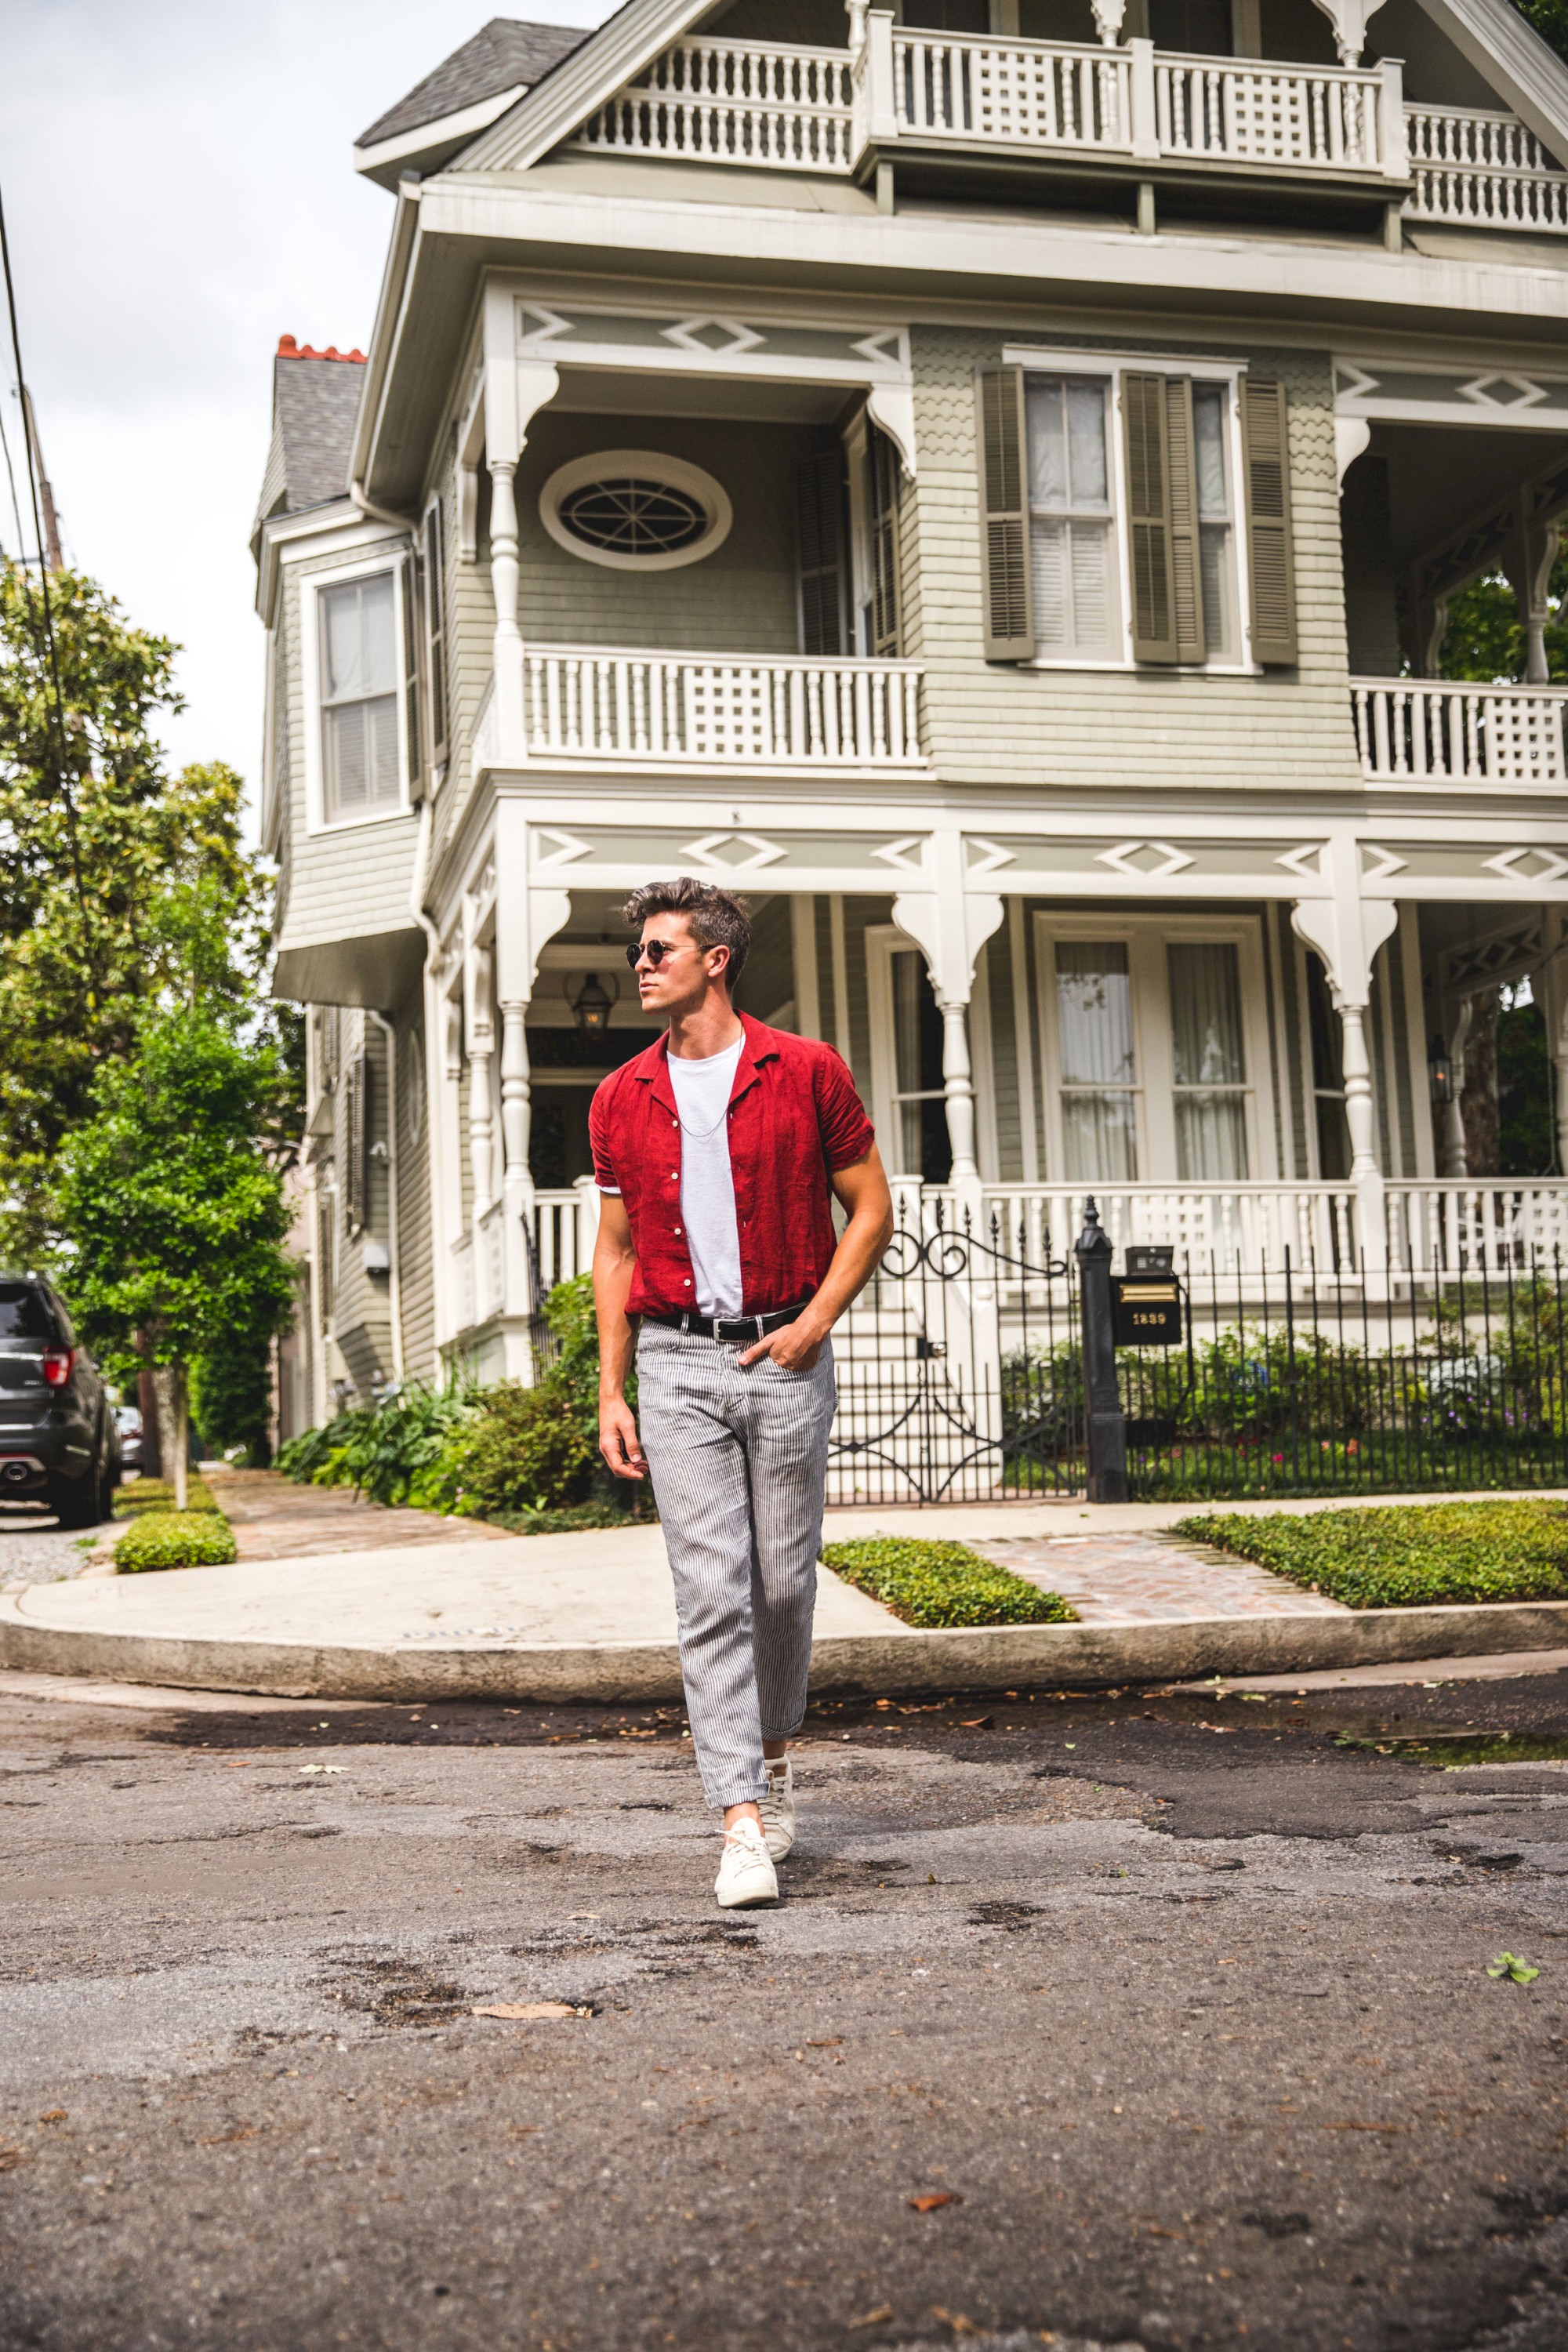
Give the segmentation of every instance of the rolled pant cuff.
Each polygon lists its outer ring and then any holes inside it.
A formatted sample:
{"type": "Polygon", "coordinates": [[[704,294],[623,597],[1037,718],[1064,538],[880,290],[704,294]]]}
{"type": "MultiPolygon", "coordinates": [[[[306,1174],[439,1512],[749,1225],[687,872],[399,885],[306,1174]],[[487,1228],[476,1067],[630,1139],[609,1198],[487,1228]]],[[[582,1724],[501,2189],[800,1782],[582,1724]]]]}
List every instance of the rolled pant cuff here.
{"type": "Polygon", "coordinates": [[[728,1785],[727,1789],[718,1791],[704,1790],[706,1801],[710,1809],[722,1811],[744,1803],[759,1803],[766,1790],[765,1773],[760,1780],[743,1786],[738,1781],[728,1785]]]}

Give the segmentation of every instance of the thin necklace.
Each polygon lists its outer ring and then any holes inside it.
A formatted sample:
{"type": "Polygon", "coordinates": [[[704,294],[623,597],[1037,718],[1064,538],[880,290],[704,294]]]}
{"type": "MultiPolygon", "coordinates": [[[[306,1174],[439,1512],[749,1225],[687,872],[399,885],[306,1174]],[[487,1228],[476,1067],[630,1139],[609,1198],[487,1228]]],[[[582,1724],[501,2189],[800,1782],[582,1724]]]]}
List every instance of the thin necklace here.
{"type": "MultiPolygon", "coordinates": [[[[692,1140],[704,1141],[710,1139],[717,1132],[720,1127],[725,1124],[729,1104],[727,1099],[721,1107],[719,1116],[707,1129],[699,1129],[689,1125],[680,1108],[680,1099],[678,1091],[676,1097],[678,1117],[681,1132],[692,1140]]],[[[738,1040],[737,1045],[723,1050],[724,1054],[738,1051],[738,1040]]],[[[671,1057],[667,1055],[667,1058],[679,1062],[682,1057],[671,1057]]],[[[706,1057],[717,1060],[722,1056],[706,1057]]],[[[671,1083],[673,1088],[674,1081],[672,1076],[671,1083]]]]}

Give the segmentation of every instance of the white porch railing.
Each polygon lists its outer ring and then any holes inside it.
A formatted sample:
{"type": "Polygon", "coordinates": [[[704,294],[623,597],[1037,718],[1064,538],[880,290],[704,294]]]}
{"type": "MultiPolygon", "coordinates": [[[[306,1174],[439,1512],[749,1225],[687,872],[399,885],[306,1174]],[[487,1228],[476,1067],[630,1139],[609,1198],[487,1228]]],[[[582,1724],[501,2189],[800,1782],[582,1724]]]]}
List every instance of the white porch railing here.
{"type": "Polygon", "coordinates": [[[847,52],[732,40],[709,41],[695,38],[679,41],[650,65],[639,80],[625,88],[585,123],[575,143],[591,149],[660,154],[744,164],[838,173],[850,169],[851,90],[847,52]]]}
{"type": "Polygon", "coordinates": [[[1568,774],[1565,732],[1568,688],[1477,685],[1414,679],[1352,681],[1352,711],[1363,772],[1369,780],[1417,779],[1462,782],[1538,783],[1560,787],[1568,774]]]}
{"type": "Polygon", "coordinates": [[[555,1285],[589,1270],[594,1244],[593,1218],[583,1202],[581,1186],[561,1189],[540,1189],[533,1193],[533,1232],[536,1269],[542,1295],[555,1285]]]}
{"type": "Polygon", "coordinates": [[[529,645],[524,653],[525,720],[529,755],[540,760],[752,766],[762,762],[806,770],[921,770],[926,765],[920,745],[920,668],[914,664],[634,650],[578,646],[529,645]]]}
{"type": "Polygon", "coordinates": [[[449,1261],[450,1297],[449,1308],[454,1332],[461,1332],[472,1328],[478,1321],[474,1256],[471,1233],[466,1233],[450,1245],[449,1261]]]}
{"type": "Polygon", "coordinates": [[[1501,228],[1568,233],[1568,175],[1550,163],[1534,135],[1512,114],[1449,108],[1408,106],[1405,110],[1413,192],[1404,209],[1410,218],[1501,228]]]}
{"type": "Polygon", "coordinates": [[[1521,1182],[1436,1181],[1416,1183],[1392,1179],[1385,1187],[1389,1265],[1392,1272],[1416,1276],[1526,1270],[1534,1262],[1549,1268],[1559,1253],[1568,1271],[1568,1181],[1559,1179],[1521,1182]]]}
{"type": "Polygon", "coordinates": [[[884,149],[901,139],[1198,163],[1292,166],[1309,175],[1371,173],[1415,183],[1402,208],[1414,220],[1568,234],[1568,181],[1520,119],[1502,111],[1404,104],[1397,68],[1350,68],[1159,52],[1144,40],[1108,48],[981,36],[952,36],[889,26],[875,15],[858,52],[763,42],[691,38],[678,41],[588,120],[574,142],[588,149],[843,174],[854,170],[868,140],[884,149]]]}
{"type": "Polygon", "coordinates": [[[1129,51],[952,37],[900,30],[893,35],[895,118],[900,136],[954,138],[1027,147],[1054,147],[1129,152],[1131,138],[1131,60],[1129,51]]]}

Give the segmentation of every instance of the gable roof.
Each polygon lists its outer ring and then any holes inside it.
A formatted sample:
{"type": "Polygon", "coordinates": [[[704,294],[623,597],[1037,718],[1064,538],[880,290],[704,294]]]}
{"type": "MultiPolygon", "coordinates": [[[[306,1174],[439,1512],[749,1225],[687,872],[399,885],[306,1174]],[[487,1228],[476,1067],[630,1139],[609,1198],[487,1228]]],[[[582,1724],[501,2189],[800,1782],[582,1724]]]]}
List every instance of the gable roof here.
{"type": "Polygon", "coordinates": [[[591,37],[586,29],[494,17],[362,133],[355,142],[356,167],[390,186],[405,169],[434,170],[547,76],[591,37]]]}
{"type": "Polygon", "coordinates": [[[270,518],[335,501],[347,497],[350,459],[365,364],[363,353],[300,348],[291,335],[282,337],[274,362],[272,436],[252,534],[253,551],[258,542],[262,524],[270,518]]]}

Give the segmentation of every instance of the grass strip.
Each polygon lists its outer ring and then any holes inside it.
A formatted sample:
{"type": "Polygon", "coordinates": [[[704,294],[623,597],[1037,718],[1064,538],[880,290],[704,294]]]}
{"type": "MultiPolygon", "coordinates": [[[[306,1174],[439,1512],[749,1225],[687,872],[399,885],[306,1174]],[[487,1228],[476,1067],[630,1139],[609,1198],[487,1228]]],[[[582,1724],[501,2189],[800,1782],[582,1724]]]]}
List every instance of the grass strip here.
{"type": "MultiPolygon", "coordinates": [[[[167,1513],[175,1508],[175,1491],[172,1481],[140,1476],[121,1486],[115,1493],[113,1510],[116,1518],[135,1518],[150,1512],[167,1513]]],[[[188,1478],[187,1509],[192,1512],[220,1513],[221,1507],[212,1488],[195,1475],[188,1478]]]]}
{"type": "Polygon", "coordinates": [[[1307,1515],[1253,1517],[1215,1513],[1188,1517],[1174,1528],[1176,1536],[1228,1551],[1350,1607],[1366,1609],[1568,1598],[1568,1510],[1557,1500],[1511,1499],[1332,1510],[1307,1515]]]}
{"type": "Polygon", "coordinates": [[[233,1563],[237,1557],[236,1540],[227,1520],[216,1509],[150,1511],[133,1519],[116,1541],[113,1557],[118,1574],[233,1563]]]}
{"type": "Polygon", "coordinates": [[[828,1544],[820,1555],[826,1566],[877,1600],[904,1622],[926,1629],[1077,1621],[1077,1613],[1059,1595],[1045,1591],[955,1541],[877,1536],[828,1544]]]}

